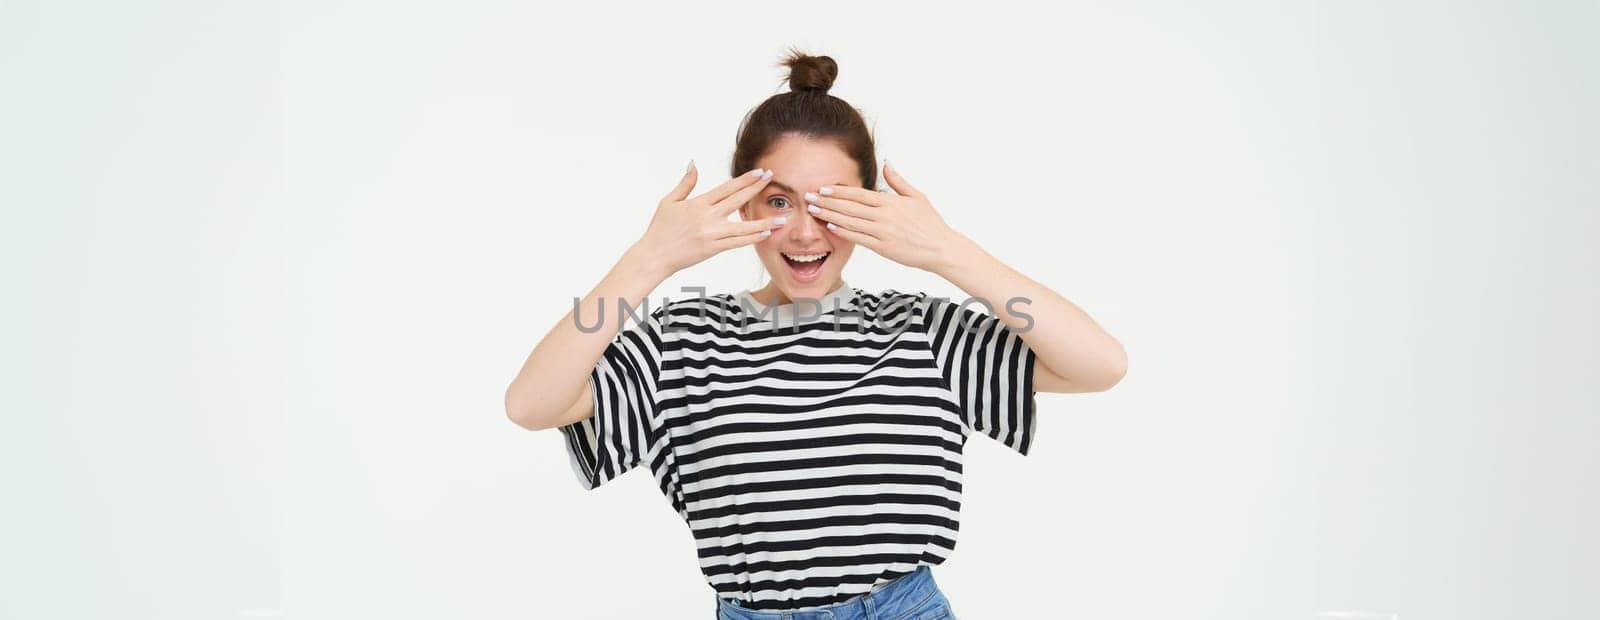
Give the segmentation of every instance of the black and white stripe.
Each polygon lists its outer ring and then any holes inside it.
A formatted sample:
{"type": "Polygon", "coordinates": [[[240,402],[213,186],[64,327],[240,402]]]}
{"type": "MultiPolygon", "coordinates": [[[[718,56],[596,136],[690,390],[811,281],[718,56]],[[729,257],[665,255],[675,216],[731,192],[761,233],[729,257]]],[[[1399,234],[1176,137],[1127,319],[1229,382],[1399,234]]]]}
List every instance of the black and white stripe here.
{"type": "Polygon", "coordinates": [[[962,489],[962,449],[969,434],[976,430],[1026,455],[1034,435],[1033,352],[1015,331],[989,315],[944,299],[889,290],[874,294],[843,285],[823,299],[820,316],[797,315],[794,305],[766,309],[744,292],[673,301],[617,335],[590,376],[595,416],[562,428],[574,471],[585,488],[593,488],[645,462],[662,491],[693,531],[703,573],[720,597],[740,599],[752,609],[800,610],[839,602],[926,564],[939,565],[955,548],[962,489]]]}

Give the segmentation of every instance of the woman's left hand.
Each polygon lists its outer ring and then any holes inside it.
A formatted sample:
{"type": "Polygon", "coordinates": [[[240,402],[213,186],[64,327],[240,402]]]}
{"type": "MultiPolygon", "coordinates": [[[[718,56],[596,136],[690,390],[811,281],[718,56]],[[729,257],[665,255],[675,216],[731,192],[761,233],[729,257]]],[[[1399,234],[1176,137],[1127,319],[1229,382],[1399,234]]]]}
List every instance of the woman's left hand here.
{"type": "Polygon", "coordinates": [[[820,188],[817,193],[805,193],[811,215],[827,222],[827,227],[840,237],[864,246],[885,257],[898,263],[936,273],[969,240],[946,224],[933,207],[927,197],[912,186],[896,171],[885,163],[883,177],[897,194],[892,194],[858,187],[837,185],[820,188]]]}

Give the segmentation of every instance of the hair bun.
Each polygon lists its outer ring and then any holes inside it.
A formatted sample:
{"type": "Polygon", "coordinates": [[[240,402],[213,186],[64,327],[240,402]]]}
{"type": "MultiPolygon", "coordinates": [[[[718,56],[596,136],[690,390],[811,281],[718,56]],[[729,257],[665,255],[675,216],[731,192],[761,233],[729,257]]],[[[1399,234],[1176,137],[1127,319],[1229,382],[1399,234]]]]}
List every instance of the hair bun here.
{"type": "Polygon", "coordinates": [[[812,56],[792,49],[790,53],[780,64],[786,66],[789,70],[788,80],[791,91],[810,91],[824,95],[830,89],[838,74],[838,64],[829,56],[812,56]]]}

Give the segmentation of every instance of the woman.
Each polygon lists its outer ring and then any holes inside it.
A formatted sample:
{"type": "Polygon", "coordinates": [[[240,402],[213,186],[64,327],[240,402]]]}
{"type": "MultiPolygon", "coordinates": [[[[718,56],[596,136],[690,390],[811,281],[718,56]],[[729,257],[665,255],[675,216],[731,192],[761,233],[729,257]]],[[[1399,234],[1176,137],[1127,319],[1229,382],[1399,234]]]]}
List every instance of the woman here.
{"type": "Polygon", "coordinates": [[[1026,455],[1035,432],[1034,393],[1104,391],[1119,382],[1127,365],[1123,347],[1069,300],[1006,266],[944,223],[927,198],[885,162],[882,171],[892,193],[878,191],[873,141],[858,111],[827,93],[838,71],[832,58],[794,53],[785,59],[791,90],[771,97],[749,113],[738,133],[732,179],[691,199],[698,175],[694,165],[660,203],[647,230],[605,277],[538,344],[505,394],[508,416],[528,429],[561,428],[575,473],[591,489],[643,463],[649,466],[661,490],[693,531],[703,573],[716,593],[718,617],[724,620],[954,617],[929,570],[954,551],[960,505],[963,447],[969,432],[978,431],[1026,455]],[[639,308],[664,278],[720,252],[752,244],[772,279],[761,289],[670,301],[630,327],[609,319],[606,308],[639,308]],[[889,289],[874,293],[845,284],[841,272],[858,245],[905,265],[937,273],[967,293],[973,304],[889,289]],[[982,300],[993,314],[971,309],[982,300]]]}

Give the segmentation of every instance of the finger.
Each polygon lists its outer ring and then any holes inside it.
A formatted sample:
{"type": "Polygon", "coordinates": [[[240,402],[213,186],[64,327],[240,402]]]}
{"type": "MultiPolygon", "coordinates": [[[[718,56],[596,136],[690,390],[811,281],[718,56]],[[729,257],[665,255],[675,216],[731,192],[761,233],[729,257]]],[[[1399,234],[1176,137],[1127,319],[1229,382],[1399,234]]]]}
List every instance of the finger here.
{"type": "Polygon", "coordinates": [[[884,177],[895,192],[903,196],[918,198],[924,197],[922,193],[910,184],[898,171],[891,167],[886,159],[884,166],[884,177]]]}
{"type": "Polygon", "coordinates": [[[695,185],[698,177],[698,172],[694,164],[693,160],[690,160],[688,167],[683,176],[675,187],[666,194],[662,199],[663,202],[676,202],[684,200],[695,185]]]}
{"type": "Polygon", "coordinates": [[[772,178],[772,174],[770,170],[756,179],[755,181],[724,198],[713,206],[712,211],[717,216],[725,217],[746,204],[759,192],[766,188],[772,178]]]}
{"type": "Polygon", "coordinates": [[[752,183],[759,182],[765,171],[757,168],[730,179],[722,183],[693,199],[708,204],[717,204],[728,196],[752,183]]]}
{"type": "Polygon", "coordinates": [[[868,234],[877,235],[881,229],[877,222],[845,214],[818,206],[812,210],[812,205],[807,208],[814,217],[868,234]]]}
{"type": "Polygon", "coordinates": [[[846,199],[871,206],[882,206],[888,203],[893,198],[884,193],[855,186],[834,185],[820,187],[816,193],[825,196],[829,196],[846,199]]]}
{"type": "Polygon", "coordinates": [[[810,203],[827,209],[863,219],[877,221],[883,213],[878,208],[850,200],[840,198],[823,196],[807,193],[805,196],[810,203]]]}
{"type": "Polygon", "coordinates": [[[831,222],[827,224],[827,229],[842,238],[867,247],[876,251],[880,240],[876,237],[838,225],[831,222]]]}
{"type": "Polygon", "coordinates": [[[778,221],[779,217],[735,222],[728,222],[726,226],[719,228],[719,238],[757,233],[766,230],[771,230],[782,226],[783,222],[778,221]]]}
{"type": "Polygon", "coordinates": [[[760,232],[723,238],[713,242],[713,247],[719,252],[756,243],[766,239],[770,237],[770,231],[765,230],[760,232]]]}

